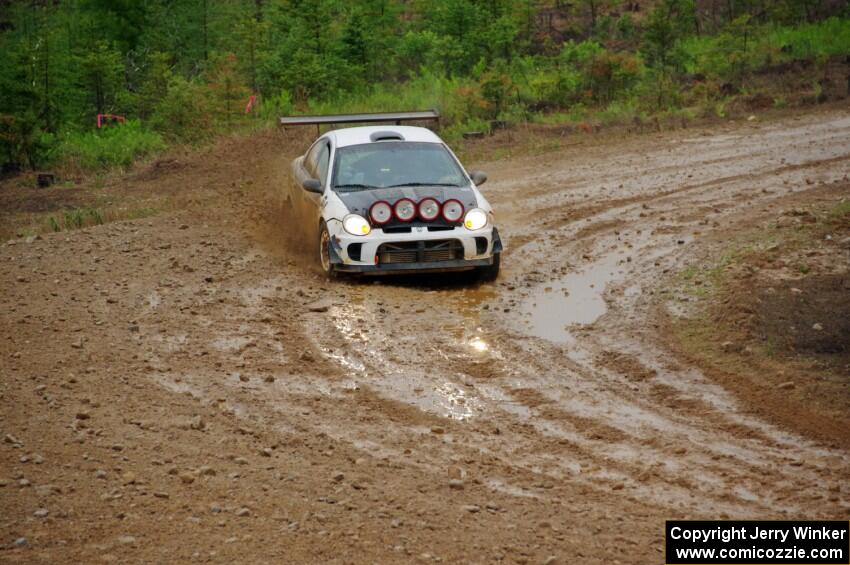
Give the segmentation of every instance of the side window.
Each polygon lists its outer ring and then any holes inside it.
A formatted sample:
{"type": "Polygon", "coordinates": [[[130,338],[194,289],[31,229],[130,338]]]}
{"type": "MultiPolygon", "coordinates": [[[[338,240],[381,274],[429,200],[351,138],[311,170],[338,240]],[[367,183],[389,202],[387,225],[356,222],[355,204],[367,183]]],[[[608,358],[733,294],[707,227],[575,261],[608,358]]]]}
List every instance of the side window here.
{"type": "Polygon", "coordinates": [[[304,166],[308,173],[313,177],[318,177],[317,172],[317,164],[319,152],[321,151],[322,147],[327,145],[326,141],[322,140],[315,143],[309,150],[304,159],[304,166]]]}
{"type": "Polygon", "coordinates": [[[328,172],[330,151],[328,143],[323,143],[317,158],[317,165],[316,170],[318,178],[324,187],[326,181],[328,172]]]}

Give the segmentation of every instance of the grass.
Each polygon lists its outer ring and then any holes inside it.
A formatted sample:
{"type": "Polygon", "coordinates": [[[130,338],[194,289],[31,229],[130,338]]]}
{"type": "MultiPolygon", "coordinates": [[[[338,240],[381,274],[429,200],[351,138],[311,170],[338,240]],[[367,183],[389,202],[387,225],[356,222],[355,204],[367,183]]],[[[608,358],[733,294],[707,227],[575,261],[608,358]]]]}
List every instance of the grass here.
{"type": "Polygon", "coordinates": [[[131,121],[125,124],[113,126],[100,130],[81,132],[67,132],[60,137],[58,144],[51,156],[51,160],[60,166],[74,170],[98,171],[117,167],[124,168],[128,167],[138,160],[166,149],[166,144],[160,134],[145,128],[137,121],[131,121]]]}
{"type": "Polygon", "coordinates": [[[713,36],[693,36],[683,42],[682,47],[687,56],[686,69],[689,74],[701,74],[721,80],[731,80],[739,77],[742,73],[797,59],[823,61],[829,57],[850,55],[850,19],[830,18],[820,22],[790,27],[773,25],[743,27],[731,32],[726,32],[713,36]]]}
{"type": "Polygon", "coordinates": [[[105,209],[90,207],[83,207],[65,210],[59,215],[50,215],[42,222],[41,226],[36,226],[24,231],[36,233],[65,231],[100,225],[116,221],[140,219],[150,217],[159,213],[158,209],[150,207],[112,208],[105,209]]]}
{"type": "Polygon", "coordinates": [[[61,216],[49,216],[47,220],[48,231],[57,232],[74,229],[79,229],[85,227],[96,225],[102,225],[104,222],[104,214],[100,209],[94,208],[76,208],[63,211],[61,216]]]}

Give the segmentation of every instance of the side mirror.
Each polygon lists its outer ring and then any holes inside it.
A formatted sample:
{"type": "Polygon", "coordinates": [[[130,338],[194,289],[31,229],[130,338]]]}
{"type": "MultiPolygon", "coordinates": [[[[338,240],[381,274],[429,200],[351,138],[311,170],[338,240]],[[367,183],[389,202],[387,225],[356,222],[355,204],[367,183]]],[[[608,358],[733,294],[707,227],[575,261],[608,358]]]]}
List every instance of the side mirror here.
{"type": "Polygon", "coordinates": [[[323,189],[321,183],[318,179],[309,178],[302,181],[302,188],[307,191],[319,194],[323,194],[323,189]]]}
{"type": "Polygon", "coordinates": [[[487,176],[485,172],[479,171],[470,171],[469,173],[470,177],[475,185],[479,186],[483,184],[487,181],[487,176]]]}

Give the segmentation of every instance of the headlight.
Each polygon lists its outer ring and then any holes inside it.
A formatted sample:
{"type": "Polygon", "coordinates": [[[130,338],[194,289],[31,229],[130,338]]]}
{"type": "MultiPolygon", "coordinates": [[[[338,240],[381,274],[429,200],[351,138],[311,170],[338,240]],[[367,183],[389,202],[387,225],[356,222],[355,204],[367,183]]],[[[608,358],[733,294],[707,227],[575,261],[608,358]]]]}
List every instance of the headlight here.
{"type": "Polygon", "coordinates": [[[394,208],[395,215],[398,220],[405,222],[411,221],[414,217],[416,213],[416,204],[411,200],[407,198],[402,198],[395,203],[394,208]]]}
{"type": "Polygon", "coordinates": [[[366,219],[359,215],[353,214],[348,214],[343,220],[343,226],[346,232],[353,235],[360,236],[368,235],[372,229],[366,219]]]}
{"type": "Polygon", "coordinates": [[[468,229],[474,231],[482,228],[486,226],[488,221],[487,214],[481,209],[475,208],[466,213],[464,221],[464,226],[468,229]]]}
{"type": "Polygon", "coordinates": [[[385,201],[377,201],[371,206],[369,214],[373,222],[379,225],[383,225],[389,222],[392,217],[392,209],[389,203],[385,201]]]}
{"type": "Polygon", "coordinates": [[[436,199],[430,198],[425,198],[419,202],[419,214],[422,219],[426,221],[432,221],[438,217],[440,213],[440,206],[436,199]]]}
{"type": "Polygon", "coordinates": [[[461,202],[455,199],[450,199],[444,202],[442,209],[443,218],[447,221],[452,223],[460,221],[463,216],[464,208],[461,202]]]}

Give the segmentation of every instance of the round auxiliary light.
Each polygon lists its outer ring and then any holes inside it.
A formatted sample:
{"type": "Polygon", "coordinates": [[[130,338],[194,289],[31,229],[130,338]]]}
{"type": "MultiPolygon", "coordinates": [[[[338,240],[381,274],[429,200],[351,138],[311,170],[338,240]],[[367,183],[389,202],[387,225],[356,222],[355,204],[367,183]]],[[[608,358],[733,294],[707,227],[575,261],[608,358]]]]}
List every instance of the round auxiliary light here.
{"type": "Polygon", "coordinates": [[[442,213],[444,219],[450,222],[457,222],[461,220],[464,212],[464,208],[461,202],[455,199],[450,199],[443,204],[442,213]]]}
{"type": "Polygon", "coordinates": [[[404,222],[411,221],[416,214],[416,206],[414,202],[407,198],[402,198],[395,203],[394,208],[394,212],[397,219],[404,222]]]}
{"type": "Polygon", "coordinates": [[[467,229],[472,231],[480,229],[486,226],[488,221],[487,215],[485,211],[478,208],[474,208],[465,214],[464,225],[467,229]]]}
{"type": "Polygon", "coordinates": [[[366,219],[359,215],[355,214],[349,214],[343,218],[343,229],[350,234],[358,236],[368,235],[371,231],[371,227],[366,219]]]}
{"type": "Polygon", "coordinates": [[[440,206],[436,199],[430,198],[426,198],[421,200],[418,207],[419,211],[419,216],[426,221],[431,221],[437,218],[440,212],[440,206]]]}
{"type": "Polygon", "coordinates": [[[381,225],[385,224],[391,220],[393,212],[392,213],[392,208],[388,202],[384,201],[377,201],[370,207],[369,215],[372,221],[376,224],[381,225]]]}

